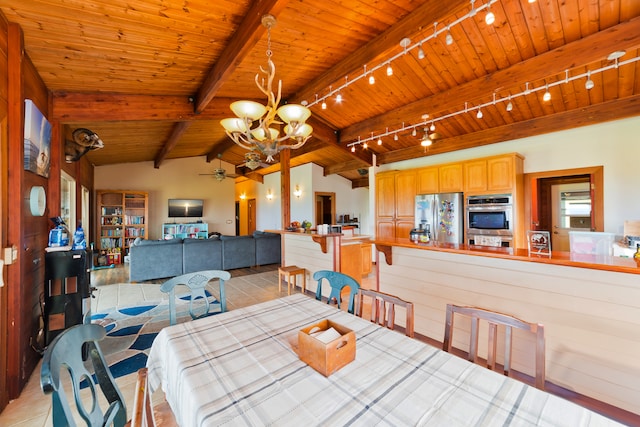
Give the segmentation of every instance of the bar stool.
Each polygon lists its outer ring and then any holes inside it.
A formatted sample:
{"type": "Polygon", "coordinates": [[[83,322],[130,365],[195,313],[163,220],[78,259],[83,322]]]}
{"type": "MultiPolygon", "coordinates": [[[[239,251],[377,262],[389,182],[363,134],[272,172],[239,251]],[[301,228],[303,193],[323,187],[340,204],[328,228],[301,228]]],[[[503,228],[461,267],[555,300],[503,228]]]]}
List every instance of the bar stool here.
{"type": "Polygon", "coordinates": [[[279,279],[279,292],[283,291],[282,290],[282,276],[284,275],[287,282],[288,291],[288,295],[292,294],[291,293],[291,286],[293,283],[293,287],[295,291],[295,289],[297,282],[296,276],[301,273],[303,281],[301,287],[302,293],[305,293],[306,287],[306,269],[294,265],[292,266],[279,267],[278,271],[279,279]]]}

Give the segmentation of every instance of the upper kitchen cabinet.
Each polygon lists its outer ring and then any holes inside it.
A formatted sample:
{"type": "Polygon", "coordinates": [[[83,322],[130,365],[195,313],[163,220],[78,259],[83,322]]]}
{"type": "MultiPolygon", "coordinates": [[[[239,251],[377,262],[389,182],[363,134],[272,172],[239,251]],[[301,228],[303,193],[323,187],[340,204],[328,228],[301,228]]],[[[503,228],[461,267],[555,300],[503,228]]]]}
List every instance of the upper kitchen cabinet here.
{"type": "Polygon", "coordinates": [[[462,192],[463,190],[463,165],[459,162],[450,164],[439,166],[439,193],[462,192]]]}
{"type": "Polygon", "coordinates": [[[511,193],[515,190],[516,184],[516,176],[522,173],[523,165],[523,158],[517,154],[504,155],[468,161],[464,163],[464,192],[467,194],[478,194],[511,193]]]}
{"type": "Polygon", "coordinates": [[[376,177],[376,234],[378,238],[408,237],[411,229],[414,228],[415,218],[416,175],[416,170],[408,170],[379,173],[376,177]]]}
{"type": "Polygon", "coordinates": [[[417,194],[434,194],[439,192],[439,167],[425,167],[427,168],[422,168],[417,171],[417,194]]]}

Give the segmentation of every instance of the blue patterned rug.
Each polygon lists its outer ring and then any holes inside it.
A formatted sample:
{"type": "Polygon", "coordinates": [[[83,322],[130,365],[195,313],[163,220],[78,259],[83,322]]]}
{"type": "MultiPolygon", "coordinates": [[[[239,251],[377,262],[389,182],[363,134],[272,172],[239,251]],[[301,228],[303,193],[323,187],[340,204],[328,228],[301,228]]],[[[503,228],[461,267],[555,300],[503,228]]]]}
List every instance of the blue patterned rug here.
{"type": "MultiPolygon", "coordinates": [[[[102,313],[92,314],[91,319],[92,323],[99,324],[105,327],[107,335],[100,343],[101,349],[106,358],[113,376],[116,378],[130,374],[145,366],[151,345],[160,330],[169,325],[169,308],[167,300],[160,304],[148,304],[124,308],[115,308],[102,313]]],[[[178,323],[193,320],[189,314],[189,295],[178,297],[176,305],[176,319],[178,323]]],[[[198,314],[204,312],[203,300],[194,305],[194,312],[198,314]]],[[[217,303],[217,299],[207,291],[207,296],[211,305],[217,303]]],[[[217,314],[218,306],[210,306],[211,314],[217,314]]]]}

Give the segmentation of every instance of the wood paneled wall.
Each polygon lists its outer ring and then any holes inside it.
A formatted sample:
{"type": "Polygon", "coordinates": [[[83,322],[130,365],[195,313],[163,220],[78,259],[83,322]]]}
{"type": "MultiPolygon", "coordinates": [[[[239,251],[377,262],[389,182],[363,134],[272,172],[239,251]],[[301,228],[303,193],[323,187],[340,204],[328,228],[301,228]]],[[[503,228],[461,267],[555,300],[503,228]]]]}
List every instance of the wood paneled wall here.
{"type": "MultiPolygon", "coordinates": [[[[6,80],[0,79],[0,137],[2,141],[2,186],[2,218],[0,240],[2,247],[16,246],[18,250],[17,260],[6,268],[6,287],[0,289],[0,352],[6,359],[6,368],[0,375],[0,410],[6,404],[5,400],[18,397],[40,359],[38,333],[41,327],[41,297],[44,292],[44,259],[50,225],[49,217],[60,215],[60,169],[64,159],[60,126],[57,121],[51,121],[52,131],[49,178],[24,170],[24,99],[31,99],[45,117],[51,117],[51,94],[24,50],[23,30],[16,24],[8,22],[0,15],[0,70],[0,76],[6,76],[6,80]],[[46,189],[47,207],[43,216],[38,217],[31,215],[29,208],[29,194],[32,186],[42,186],[46,189]]],[[[81,184],[93,191],[93,167],[87,160],[68,165],[70,174],[76,178],[79,190],[81,184]]],[[[81,206],[78,202],[77,209],[79,214],[81,206]]]]}
{"type": "MultiPolygon", "coordinates": [[[[460,254],[393,247],[393,265],[389,266],[381,254],[379,266],[381,291],[391,293],[415,303],[415,331],[438,341],[443,341],[446,303],[481,307],[510,314],[530,322],[540,322],[545,325],[546,343],[546,381],[627,410],[639,415],[640,386],[637,380],[640,376],[637,359],[640,348],[640,290],[638,286],[639,275],[460,254]]],[[[518,345],[514,340],[513,368],[530,375],[533,368],[533,342],[521,341],[518,345]]],[[[461,340],[453,343],[464,350],[468,342],[461,340]]]]}

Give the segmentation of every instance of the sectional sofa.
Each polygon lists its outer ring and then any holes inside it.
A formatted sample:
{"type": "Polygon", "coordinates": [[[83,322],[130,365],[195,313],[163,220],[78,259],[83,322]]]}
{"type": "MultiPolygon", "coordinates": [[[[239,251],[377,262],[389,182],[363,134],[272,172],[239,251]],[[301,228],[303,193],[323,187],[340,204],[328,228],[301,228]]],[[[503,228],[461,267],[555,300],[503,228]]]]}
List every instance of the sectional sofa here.
{"type": "Polygon", "coordinates": [[[240,236],[229,236],[223,235],[218,238],[202,239],[140,240],[132,245],[129,255],[129,269],[130,281],[135,282],[170,277],[201,270],[225,270],[279,263],[281,262],[281,235],[274,233],[256,231],[252,235],[240,236]]]}

